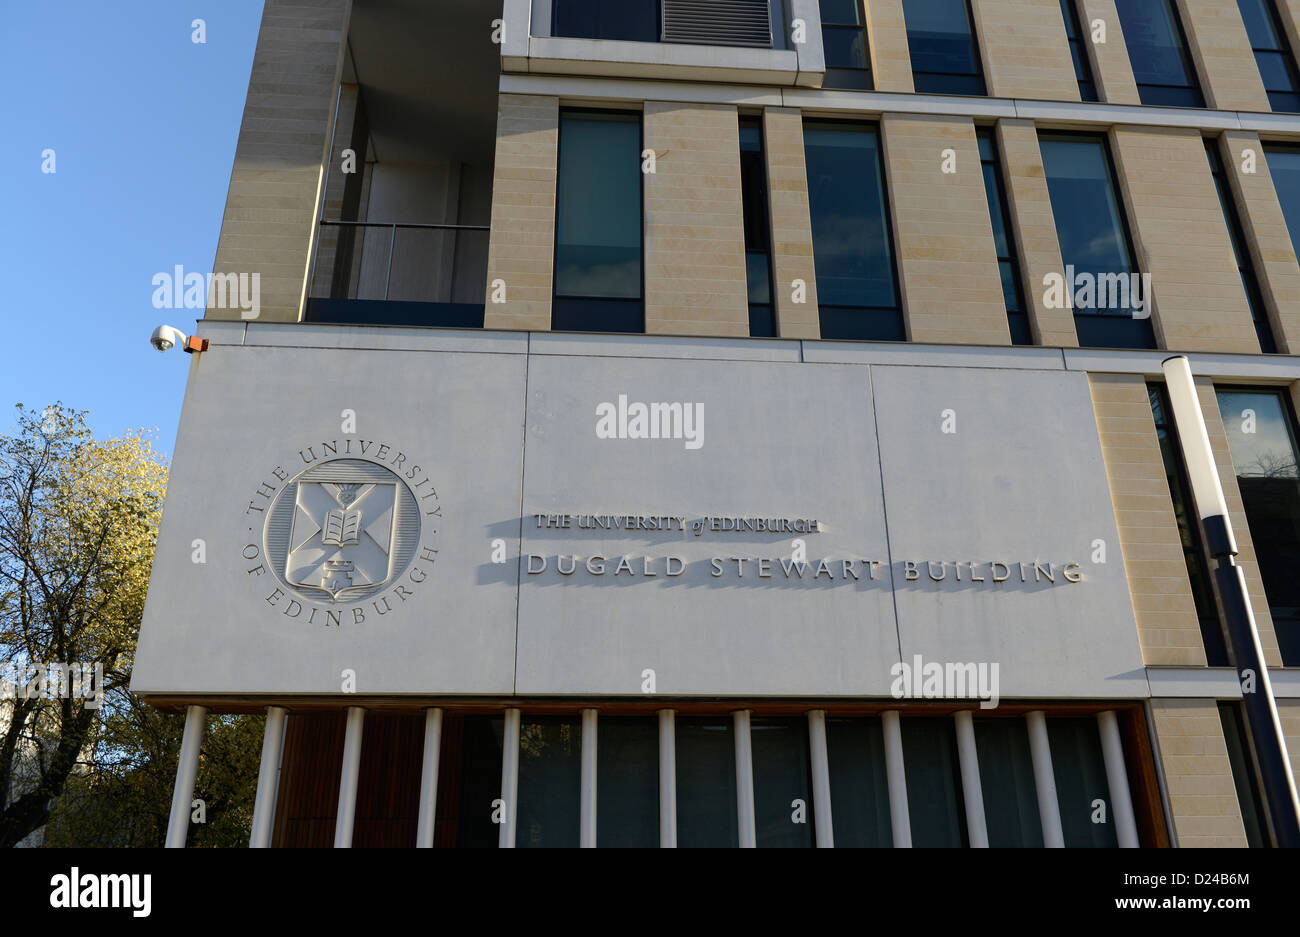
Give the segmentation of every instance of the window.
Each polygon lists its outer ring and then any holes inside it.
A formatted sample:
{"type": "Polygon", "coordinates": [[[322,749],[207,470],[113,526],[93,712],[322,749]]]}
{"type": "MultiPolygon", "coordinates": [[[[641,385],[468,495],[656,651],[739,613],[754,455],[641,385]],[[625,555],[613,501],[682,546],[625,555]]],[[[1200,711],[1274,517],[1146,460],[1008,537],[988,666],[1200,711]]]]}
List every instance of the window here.
{"type": "Polygon", "coordinates": [[[1300,254],[1300,147],[1269,144],[1263,147],[1269,170],[1286,223],[1294,249],[1300,254]]]}
{"type": "Polygon", "coordinates": [[[1297,453],[1293,411],[1283,390],[1219,388],[1218,401],[1245,510],[1246,517],[1284,665],[1300,667],[1300,578],[1295,573],[1300,564],[1300,472],[1297,468],[1297,453]]]}
{"type": "Polygon", "coordinates": [[[873,125],[809,120],[804,123],[805,153],[821,333],[822,339],[903,340],[905,336],[893,257],[878,130],[873,125]]]}
{"type": "Polygon", "coordinates": [[[919,848],[946,847],[960,848],[969,845],[957,754],[954,724],[949,720],[918,718],[903,718],[901,724],[907,794],[913,846],[919,848]]]}
{"type": "Polygon", "coordinates": [[[883,731],[880,719],[839,719],[827,718],[826,722],[828,763],[835,845],[839,847],[892,847],[893,843],[888,785],[883,746],[883,731]]]}
{"type": "Polygon", "coordinates": [[[1086,50],[1083,45],[1083,35],[1076,6],[1077,0],[1059,0],[1080,93],[1081,101],[1096,102],[1098,98],[1086,50]]]}
{"type": "Polygon", "coordinates": [[[501,796],[501,781],[504,725],[502,716],[464,716],[460,753],[459,793],[457,811],[458,845],[463,848],[497,848],[501,831],[492,818],[493,802],[501,796]]]}
{"type": "Polygon", "coordinates": [[[654,717],[622,717],[601,715],[597,724],[597,847],[634,847],[653,848],[659,846],[658,720],[654,717]]]}
{"type": "Polygon", "coordinates": [[[1148,394],[1187,571],[1199,622],[1208,666],[1228,666],[1230,662],[1212,585],[1212,580],[1201,538],[1201,533],[1181,455],[1176,428],[1169,419],[1170,410],[1164,385],[1148,384],[1148,394]]]}
{"type": "Polygon", "coordinates": [[[1006,220],[1009,215],[992,128],[977,128],[977,136],[987,201],[994,238],[1012,344],[1033,344],[1022,291],[1014,238],[1006,220]]]}
{"type": "Polygon", "coordinates": [[[968,0],[902,0],[915,89],[919,93],[935,93],[985,95],[986,91],[969,8],[968,0]]]}
{"type": "Polygon", "coordinates": [[[1143,281],[1138,272],[1122,209],[1116,194],[1114,175],[1104,137],[1086,134],[1040,133],[1039,140],[1064,269],[1063,302],[1073,306],[1078,341],[1085,347],[1155,348],[1155,339],[1143,281]],[[1140,309],[1134,295],[1143,296],[1140,309]]]}
{"type": "Polygon", "coordinates": [[[1084,847],[1117,848],[1118,842],[1097,721],[1095,717],[1047,719],[1048,734],[1065,846],[1069,848],[1084,847]],[[1105,803],[1107,823],[1094,822],[1098,799],[1105,803]]]}
{"type": "Polygon", "coordinates": [[[1170,0],[1116,0],[1116,6],[1138,89],[1141,102],[1146,105],[1167,105],[1193,107],[1204,107],[1204,102],[1187,49],[1181,25],[1170,0]]]}
{"type": "Polygon", "coordinates": [[[1027,726],[1024,719],[974,719],[974,726],[989,847],[1043,847],[1043,842],[1040,816],[1027,726]]]}
{"type": "Polygon", "coordinates": [[[1250,259],[1235,202],[1224,174],[1215,141],[1207,139],[1205,145],[1208,160],[1228,229],[1235,258],[1261,349],[1265,353],[1276,353],[1276,347],[1268,321],[1265,306],[1252,263],[1250,259]]]}
{"type": "Polygon", "coordinates": [[[520,737],[516,847],[577,847],[579,842],[580,778],[580,724],[577,716],[528,716],[521,721],[520,737]]]}
{"type": "Polygon", "coordinates": [[[738,829],[734,726],[731,717],[711,718],[677,718],[675,724],[678,847],[734,847],[738,845],[738,829]]]}
{"type": "Polygon", "coordinates": [[[553,0],[552,36],[560,37],[657,42],[660,37],[660,1],[654,0],[553,0]]]}
{"type": "Polygon", "coordinates": [[[814,846],[815,826],[807,716],[754,718],[751,722],[751,734],[756,842],[757,847],[781,847],[810,848],[814,846]],[[796,818],[797,801],[802,803],[802,818],[796,818]]]}
{"type": "Polygon", "coordinates": [[[553,330],[644,332],[642,257],[641,131],[639,114],[632,112],[562,111],[559,136],[553,318],[553,330]]]}
{"type": "Polygon", "coordinates": [[[1241,703],[1219,701],[1218,708],[1248,846],[1252,848],[1258,848],[1266,845],[1263,820],[1265,813],[1253,764],[1247,744],[1241,703]]]}
{"type": "Polygon", "coordinates": [[[831,88],[869,90],[873,87],[866,31],[862,22],[863,0],[820,0],[823,46],[826,69],[822,87],[831,88]]]}
{"type": "Polygon", "coordinates": [[[740,153],[745,251],[750,327],[750,336],[773,337],[776,333],[772,292],[769,217],[766,168],[763,147],[762,120],[757,117],[740,117],[739,122],[740,153]]]}
{"type": "Polygon", "coordinates": [[[1273,0],[1238,0],[1238,6],[1244,22],[1261,77],[1273,111],[1300,112],[1300,78],[1273,0]]]}

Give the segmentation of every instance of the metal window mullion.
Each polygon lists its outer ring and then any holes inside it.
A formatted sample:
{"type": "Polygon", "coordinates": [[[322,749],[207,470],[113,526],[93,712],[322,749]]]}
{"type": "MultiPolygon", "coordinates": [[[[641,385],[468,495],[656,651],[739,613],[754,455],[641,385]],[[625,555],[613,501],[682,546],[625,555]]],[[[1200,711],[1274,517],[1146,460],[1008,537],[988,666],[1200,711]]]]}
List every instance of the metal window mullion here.
{"type": "Polygon", "coordinates": [[[1097,714],[1104,762],[1110,792],[1111,812],[1115,825],[1118,844],[1121,848],[1136,848],[1140,845],[1128,782],[1122,743],[1115,711],[1104,711],[1097,714]]]}
{"type": "Polygon", "coordinates": [[[351,848],[354,830],[357,789],[358,785],[365,712],[364,708],[352,706],[346,709],[346,725],[342,759],[334,845],[335,848],[351,848]]]}
{"type": "Polygon", "coordinates": [[[808,712],[811,769],[815,840],[817,848],[829,848],[834,847],[831,796],[825,716],[824,710],[813,710],[808,712]]]}
{"type": "Polygon", "coordinates": [[[660,848],[677,848],[676,809],[675,732],[675,711],[670,709],[658,710],[659,766],[659,792],[660,848]]]}
{"type": "Polygon", "coordinates": [[[503,813],[499,831],[499,848],[515,848],[516,816],[520,743],[521,710],[513,708],[505,710],[504,716],[501,797],[503,813]]]}
{"type": "Polygon", "coordinates": [[[752,752],[752,741],[750,733],[750,711],[738,710],[733,713],[736,780],[738,847],[743,848],[756,848],[756,833],[752,752]]]}
{"type": "Polygon", "coordinates": [[[1063,848],[1065,844],[1045,716],[1041,709],[1027,713],[1026,717],[1044,845],[1049,848],[1063,848]]]}
{"type": "Polygon", "coordinates": [[[969,843],[972,848],[988,848],[989,843],[979,770],[978,755],[973,724],[973,713],[968,710],[961,710],[954,714],[961,779],[969,843]]]}
{"type": "Polygon", "coordinates": [[[271,844],[273,824],[284,741],[287,711],[284,707],[270,706],[266,713],[263,741],[249,844],[250,848],[269,848],[271,844]]]}
{"type": "Polygon", "coordinates": [[[894,709],[881,714],[893,843],[895,848],[911,848],[912,842],[901,731],[900,713],[894,709]]]}
{"type": "Polygon", "coordinates": [[[165,844],[166,848],[185,848],[191,815],[191,807],[207,713],[206,707],[191,705],[186,708],[183,738],[179,756],[165,844]]]}
{"type": "Polygon", "coordinates": [[[584,709],[581,713],[581,766],[580,789],[580,833],[579,844],[581,848],[595,848],[597,844],[597,802],[598,714],[596,709],[584,709]]]}
{"type": "Polygon", "coordinates": [[[422,768],[416,843],[417,848],[429,848],[433,847],[436,825],[436,813],[443,711],[435,707],[426,710],[422,768]]]}

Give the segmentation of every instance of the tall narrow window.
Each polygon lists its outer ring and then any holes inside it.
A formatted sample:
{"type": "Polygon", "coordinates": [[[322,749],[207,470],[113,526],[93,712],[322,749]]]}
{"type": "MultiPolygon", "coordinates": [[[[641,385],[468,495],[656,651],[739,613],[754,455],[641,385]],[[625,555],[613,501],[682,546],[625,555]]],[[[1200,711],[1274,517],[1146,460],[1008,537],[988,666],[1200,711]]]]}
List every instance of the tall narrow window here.
{"type": "Polygon", "coordinates": [[[814,846],[814,820],[807,717],[755,717],[751,723],[756,841],[758,847],[783,847],[808,848],[814,846]]]}
{"type": "Polygon", "coordinates": [[[1252,848],[1258,848],[1267,845],[1264,834],[1265,814],[1257,778],[1248,747],[1240,703],[1220,701],[1218,708],[1248,846],[1252,848]]]}
{"type": "Polygon", "coordinates": [[[751,337],[771,337],[776,335],[771,276],[771,260],[768,193],[761,117],[740,117],[739,122],[740,154],[747,285],[751,337]]]}
{"type": "Polygon", "coordinates": [[[835,844],[839,847],[889,847],[893,845],[890,807],[881,722],[878,717],[857,719],[826,719],[827,747],[835,844]]]}
{"type": "Polygon", "coordinates": [[[1228,181],[1225,177],[1215,141],[1207,138],[1205,145],[1208,160],[1228,229],[1235,258],[1261,349],[1264,353],[1276,353],[1276,347],[1268,321],[1266,309],[1246,244],[1240,220],[1228,181]]]}
{"type": "Polygon", "coordinates": [[[520,735],[516,847],[577,847],[579,843],[580,773],[580,724],[577,716],[526,716],[522,721],[520,735]]]}
{"type": "Polygon", "coordinates": [[[1193,107],[1203,107],[1204,103],[1179,19],[1171,0],[1116,0],[1116,6],[1141,102],[1146,105],[1167,105],[1193,107]]]}
{"type": "Polygon", "coordinates": [[[559,135],[554,293],[552,328],[556,330],[628,332],[644,332],[642,260],[641,128],[639,114],[631,112],[566,111],[561,114],[559,135]]]}
{"type": "Polygon", "coordinates": [[[826,68],[822,86],[826,88],[869,90],[873,87],[866,30],[862,21],[863,0],[820,0],[823,47],[826,68]]]}
{"type": "Polygon", "coordinates": [[[1118,847],[1113,808],[1106,774],[1097,721],[1091,717],[1047,719],[1047,723],[1054,778],[1057,789],[1058,803],[1066,847],[1118,847]],[[1103,815],[1106,822],[1097,822],[1103,815]]]}
{"type": "Polygon", "coordinates": [[[1261,77],[1273,111],[1286,112],[1300,112],[1300,77],[1276,8],[1275,0],[1238,0],[1238,6],[1244,22],[1261,77]]]}
{"type": "Polygon", "coordinates": [[[1059,0],[1081,99],[1087,102],[1096,102],[1098,98],[1084,41],[1076,4],[1078,0],[1059,0]]]}
{"type": "Polygon", "coordinates": [[[984,95],[986,91],[968,0],[902,0],[915,91],[919,93],[934,93],[984,95]]]}
{"type": "Polygon", "coordinates": [[[1278,200],[1282,209],[1294,250],[1300,255],[1300,147],[1274,144],[1265,144],[1264,151],[1278,200]]]}
{"type": "Polygon", "coordinates": [[[1297,451],[1294,416],[1284,390],[1219,388],[1218,400],[1247,521],[1284,665],[1300,667],[1300,577],[1295,573],[1300,567],[1300,471],[1297,467],[1297,451]]]}
{"type": "Polygon", "coordinates": [[[987,831],[990,847],[1041,847],[1043,842],[1035,779],[1026,721],[1019,718],[975,719],[974,726],[987,831]]]}
{"type": "Polygon", "coordinates": [[[677,718],[675,723],[677,816],[678,846],[683,847],[734,847],[738,845],[738,832],[734,727],[731,717],[717,718],[677,718]]]}
{"type": "Polygon", "coordinates": [[[1211,575],[1202,542],[1198,516],[1191,499],[1190,488],[1182,460],[1176,428],[1169,420],[1170,410],[1164,385],[1147,384],[1148,394],[1186,567],[1197,613],[1208,666],[1228,666],[1230,662],[1212,585],[1211,575]]]}
{"type": "Polygon", "coordinates": [[[872,125],[807,120],[804,124],[805,156],[807,174],[821,334],[822,339],[903,340],[905,336],[893,255],[878,130],[872,125]]]}
{"type": "Polygon", "coordinates": [[[955,727],[950,719],[928,718],[906,718],[901,721],[907,791],[913,845],[919,848],[934,847],[964,847],[969,845],[956,750],[955,727]]]}
{"type": "Polygon", "coordinates": [[[455,820],[458,828],[457,845],[462,848],[496,848],[499,844],[499,827],[493,820],[493,801],[500,797],[501,786],[504,724],[502,716],[464,716],[461,743],[459,787],[455,820]]]}
{"type": "Polygon", "coordinates": [[[1012,229],[1006,222],[1009,215],[992,128],[977,128],[977,136],[987,201],[994,238],[1012,344],[1033,344],[1021,284],[1019,267],[1012,229]]]}
{"type": "Polygon", "coordinates": [[[660,38],[660,0],[557,0],[552,0],[552,36],[560,37],[657,42],[660,38]]]}
{"type": "Polygon", "coordinates": [[[655,847],[659,845],[658,718],[633,716],[623,717],[602,715],[598,720],[597,767],[597,846],[602,847],[655,847]]]}
{"type": "Polygon", "coordinates": [[[1155,341],[1143,276],[1139,276],[1104,137],[1089,134],[1039,133],[1040,145],[1063,264],[1060,302],[1072,307],[1079,344],[1086,347],[1155,348],[1155,341]]]}

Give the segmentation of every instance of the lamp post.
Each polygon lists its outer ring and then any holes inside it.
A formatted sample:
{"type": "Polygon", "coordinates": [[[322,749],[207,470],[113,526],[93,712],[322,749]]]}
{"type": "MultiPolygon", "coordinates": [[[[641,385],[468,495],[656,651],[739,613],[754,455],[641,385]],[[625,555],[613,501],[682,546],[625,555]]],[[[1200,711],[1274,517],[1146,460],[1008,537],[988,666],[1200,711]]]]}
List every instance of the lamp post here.
{"type": "Polygon", "coordinates": [[[1215,562],[1213,573],[1224,615],[1225,632],[1243,692],[1246,722],[1259,773],[1274,843],[1279,847],[1300,847],[1300,802],[1253,613],[1249,603],[1243,571],[1235,562],[1237,547],[1188,360],[1182,355],[1166,359],[1162,364],[1181,450],[1209,552],[1215,562]]]}

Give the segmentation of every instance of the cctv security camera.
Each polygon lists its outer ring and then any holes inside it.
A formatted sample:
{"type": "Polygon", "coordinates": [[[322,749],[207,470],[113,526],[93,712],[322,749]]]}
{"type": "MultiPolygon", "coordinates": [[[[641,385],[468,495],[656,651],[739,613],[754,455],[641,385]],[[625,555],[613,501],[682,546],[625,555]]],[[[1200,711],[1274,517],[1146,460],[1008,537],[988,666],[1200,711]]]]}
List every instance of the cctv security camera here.
{"type": "Polygon", "coordinates": [[[184,346],[187,339],[186,335],[175,328],[167,325],[160,325],[154,330],[150,341],[154,348],[160,352],[166,352],[176,345],[184,346]]]}

